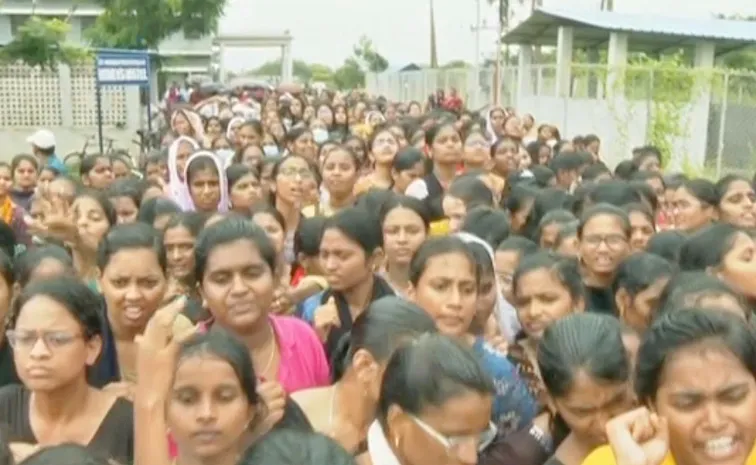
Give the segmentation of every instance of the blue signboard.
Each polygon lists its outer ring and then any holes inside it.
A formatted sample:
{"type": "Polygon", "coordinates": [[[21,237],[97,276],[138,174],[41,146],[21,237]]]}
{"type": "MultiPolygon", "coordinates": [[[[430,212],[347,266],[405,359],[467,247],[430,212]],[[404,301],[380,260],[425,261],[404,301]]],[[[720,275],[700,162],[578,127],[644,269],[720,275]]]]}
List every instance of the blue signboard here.
{"type": "Polygon", "coordinates": [[[98,50],[96,57],[96,81],[98,86],[108,85],[127,86],[148,86],[150,77],[150,58],[148,52],[144,51],[116,50],[98,50]]]}
{"type": "MultiPolygon", "coordinates": [[[[145,88],[149,94],[150,80],[150,57],[148,51],[134,50],[98,49],[96,55],[95,77],[96,85],[96,99],[99,147],[100,153],[105,154],[103,144],[102,105],[101,86],[137,86],[145,88]]],[[[148,130],[152,133],[151,120],[148,117],[148,130]]],[[[147,107],[147,115],[152,114],[149,101],[147,107]]]]}

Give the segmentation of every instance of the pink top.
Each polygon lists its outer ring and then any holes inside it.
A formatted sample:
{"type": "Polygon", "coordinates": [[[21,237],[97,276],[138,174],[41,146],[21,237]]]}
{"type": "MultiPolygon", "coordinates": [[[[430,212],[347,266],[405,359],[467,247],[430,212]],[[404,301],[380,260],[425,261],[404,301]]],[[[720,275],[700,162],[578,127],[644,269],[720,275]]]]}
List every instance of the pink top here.
{"type": "Polygon", "coordinates": [[[270,319],[277,338],[280,358],[278,374],[278,380],[286,392],[290,393],[309,388],[330,385],[330,370],[322,343],[318,339],[314,331],[306,322],[294,317],[270,315],[270,319]]]}
{"type": "MultiPolygon", "coordinates": [[[[279,350],[279,361],[278,380],[286,392],[290,394],[297,391],[309,388],[330,385],[330,370],[322,344],[311,327],[302,320],[292,317],[270,315],[270,320],[277,339],[279,350]]],[[[169,453],[171,458],[177,457],[178,453],[177,445],[169,434],[169,453]]],[[[211,327],[211,322],[200,322],[200,332],[206,332],[211,327]]]]}

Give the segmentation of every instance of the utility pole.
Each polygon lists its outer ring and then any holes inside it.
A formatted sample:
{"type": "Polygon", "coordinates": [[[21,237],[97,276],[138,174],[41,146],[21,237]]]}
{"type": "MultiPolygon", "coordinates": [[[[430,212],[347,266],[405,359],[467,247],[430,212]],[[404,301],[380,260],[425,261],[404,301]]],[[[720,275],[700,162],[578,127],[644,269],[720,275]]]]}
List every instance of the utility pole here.
{"type": "Polygon", "coordinates": [[[476,0],[476,24],[473,30],[475,33],[475,52],[474,59],[475,67],[479,69],[480,63],[481,36],[482,22],[482,0],[476,0]]]}
{"type": "MultiPolygon", "coordinates": [[[[476,100],[480,105],[480,92],[481,88],[480,83],[480,71],[483,67],[483,63],[480,42],[481,44],[481,32],[483,31],[500,32],[500,27],[497,20],[497,25],[491,25],[481,16],[478,17],[478,24],[469,28],[475,34],[476,46],[476,58],[474,62],[476,70],[476,80],[475,84],[476,88],[475,94],[476,100]]],[[[500,46],[500,39],[497,39],[497,46],[500,46]]],[[[476,0],[479,7],[480,5],[480,0],[476,0]]],[[[490,83],[491,88],[496,87],[491,83],[490,83]]],[[[498,53],[494,59],[495,61],[498,57],[498,53]]],[[[485,102],[487,105],[493,102],[485,102]]]]}
{"type": "Polygon", "coordinates": [[[433,0],[430,0],[430,62],[430,66],[433,70],[438,67],[437,44],[436,28],[435,21],[434,4],[433,0]]]}
{"type": "Polygon", "coordinates": [[[494,78],[494,103],[497,107],[500,103],[502,65],[501,64],[502,55],[501,57],[502,36],[506,27],[504,26],[508,24],[509,8],[509,0],[499,0],[499,20],[496,44],[496,56],[494,78]]]}
{"type": "Polygon", "coordinates": [[[480,77],[481,61],[481,40],[482,18],[482,0],[476,0],[476,24],[474,28],[475,36],[475,48],[474,63],[475,75],[474,90],[475,88],[474,97],[476,104],[479,104],[480,98],[480,85],[479,81],[480,77]]]}

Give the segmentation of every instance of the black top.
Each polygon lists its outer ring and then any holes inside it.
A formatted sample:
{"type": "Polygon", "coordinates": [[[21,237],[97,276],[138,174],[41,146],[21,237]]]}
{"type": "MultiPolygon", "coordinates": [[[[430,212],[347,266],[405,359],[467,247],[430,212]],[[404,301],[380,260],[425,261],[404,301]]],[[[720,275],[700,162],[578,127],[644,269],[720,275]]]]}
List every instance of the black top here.
{"type": "Polygon", "coordinates": [[[306,415],[299,405],[295,401],[288,399],[284,408],[284,415],[273,428],[274,430],[285,429],[289,429],[306,432],[313,432],[313,428],[306,415]]]}
{"type": "MultiPolygon", "coordinates": [[[[130,402],[119,397],[113,404],[87,447],[95,453],[102,456],[113,459],[122,464],[129,464],[133,462],[134,439],[133,434],[133,408],[130,402]]],[[[9,442],[20,442],[34,445],[38,443],[30,424],[30,391],[20,385],[11,385],[0,389],[0,420],[7,425],[9,442]]]]}
{"type": "Polygon", "coordinates": [[[5,339],[4,341],[0,342],[0,387],[1,387],[11,384],[19,384],[20,382],[17,375],[13,355],[13,350],[5,339]]]}
{"type": "Polygon", "coordinates": [[[444,196],[444,190],[442,185],[431,169],[430,173],[423,178],[427,188],[428,196],[423,200],[431,215],[431,221],[437,221],[441,220],[445,217],[442,205],[442,201],[444,196]]]}
{"type": "Polygon", "coordinates": [[[107,308],[103,297],[99,314],[100,317],[102,344],[101,352],[94,366],[89,369],[87,373],[87,377],[89,384],[95,387],[101,388],[111,383],[121,381],[115,338],[107,316],[107,308]]]}
{"type": "Polygon", "coordinates": [[[588,286],[586,286],[586,307],[587,312],[600,313],[614,316],[618,316],[618,312],[615,305],[614,295],[611,288],[599,288],[588,286]]]}
{"type": "MultiPolygon", "coordinates": [[[[342,358],[347,354],[342,354],[337,351],[340,345],[341,339],[351,331],[353,325],[353,321],[350,308],[345,298],[342,294],[331,289],[327,289],[321,297],[321,305],[325,304],[332,296],[334,297],[340,323],[338,327],[332,328],[329,333],[324,345],[326,354],[332,369],[336,366],[341,364],[341,360],[335,360],[335,358],[342,358]]],[[[393,288],[382,278],[378,275],[374,275],[373,287],[369,303],[389,295],[395,295],[393,288]]]]}

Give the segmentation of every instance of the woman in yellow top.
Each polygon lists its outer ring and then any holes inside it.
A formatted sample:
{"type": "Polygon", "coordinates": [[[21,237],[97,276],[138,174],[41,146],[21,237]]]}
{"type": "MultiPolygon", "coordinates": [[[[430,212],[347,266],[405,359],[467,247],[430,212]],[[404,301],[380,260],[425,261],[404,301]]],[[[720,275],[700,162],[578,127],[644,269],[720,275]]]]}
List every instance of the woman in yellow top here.
{"type": "Polygon", "coordinates": [[[635,386],[639,401],[646,406],[618,416],[607,424],[608,446],[597,449],[584,461],[582,465],[755,465],[756,457],[753,450],[756,439],[756,335],[735,316],[709,310],[691,309],[671,313],[663,316],[651,326],[639,351],[635,386]]]}

